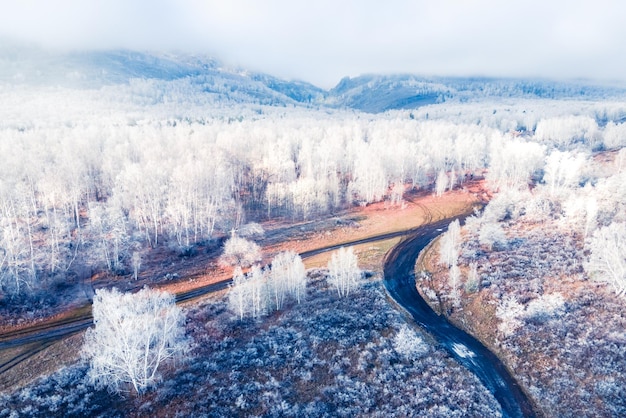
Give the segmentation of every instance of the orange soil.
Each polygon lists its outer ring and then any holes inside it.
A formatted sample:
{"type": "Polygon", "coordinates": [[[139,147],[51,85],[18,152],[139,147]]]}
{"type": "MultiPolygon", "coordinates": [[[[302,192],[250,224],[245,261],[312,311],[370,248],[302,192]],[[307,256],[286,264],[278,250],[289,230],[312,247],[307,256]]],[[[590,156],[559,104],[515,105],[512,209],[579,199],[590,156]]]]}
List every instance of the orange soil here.
{"type": "MultiPolygon", "coordinates": [[[[300,253],[306,251],[356,240],[385,233],[410,229],[421,225],[431,220],[439,219],[462,211],[473,205],[486,202],[489,198],[483,180],[475,180],[464,184],[462,188],[446,193],[440,197],[436,197],[429,192],[407,193],[407,200],[400,205],[392,205],[387,202],[380,202],[361,207],[356,207],[343,212],[331,219],[358,219],[357,223],[343,223],[333,227],[306,233],[299,233],[293,228],[282,236],[280,244],[264,245],[263,241],[260,242],[264,256],[263,263],[267,263],[279,252],[290,250],[300,253]]],[[[219,267],[214,259],[208,260],[204,257],[198,257],[198,262],[191,268],[187,267],[178,271],[179,279],[151,285],[172,293],[179,293],[229,279],[232,275],[232,269],[219,267]]],[[[83,311],[84,305],[74,306],[64,312],[47,318],[42,318],[32,321],[25,321],[18,325],[0,325],[0,333],[28,327],[38,323],[51,322],[76,315],[77,310],[83,311]]],[[[286,221],[273,221],[262,224],[266,231],[274,231],[294,226],[294,223],[286,221]]],[[[322,254],[307,262],[307,267],[323,266],[331,255],[322,254]]],[[[357,249],[357,255],[371,248],[371,243],[357,249]]],[[[92,277],[93,282],[106,282],[106,277],[92,277]]]]}

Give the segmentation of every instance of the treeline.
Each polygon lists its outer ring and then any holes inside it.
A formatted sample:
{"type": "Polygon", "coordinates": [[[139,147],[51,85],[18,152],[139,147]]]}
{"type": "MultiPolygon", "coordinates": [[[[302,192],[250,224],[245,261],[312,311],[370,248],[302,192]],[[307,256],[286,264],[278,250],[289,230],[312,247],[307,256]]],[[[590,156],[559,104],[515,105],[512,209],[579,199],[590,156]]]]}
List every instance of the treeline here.
{"type": "Polygon", "coordinates": [[[70,271],[86,268],[127,274],[140,261],[135,255],[146,248],[164,246],[183,253],[236,227],[243,222],[285,217],[296,220],[311,218],[350,206],[383,200],[400,201],[407,188],[431,188],[440,193],[461,183],[469,176],[487,170],[492,187],[528,182],[541,170],[551,149],[592,144],[596,147],[606,139],[612,147],[623,143],[623,124],[611,124],[602,129],[594,122],[564,119],[537,129],[537,137],[519,137],[484,125],[420,120],[384,115],[366,118],[360,113],[297,112],[238,119],[207,119],[203,121],[128,119],[126,124],[106,116],[82,124],[62,122],[19,128],[7,126],[0,131],[0,244],[0,289],[3,296],[19,294],[65,278],[70,271]],[[564,138],[554,126],[563,126],[564,138]]]}

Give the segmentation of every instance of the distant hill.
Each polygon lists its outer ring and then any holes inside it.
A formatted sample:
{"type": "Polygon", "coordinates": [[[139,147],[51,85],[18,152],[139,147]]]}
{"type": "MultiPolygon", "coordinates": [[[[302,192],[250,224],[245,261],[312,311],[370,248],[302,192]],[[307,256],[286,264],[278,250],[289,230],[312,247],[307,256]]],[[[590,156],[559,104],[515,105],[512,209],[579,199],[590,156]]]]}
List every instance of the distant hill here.
{"type": "Polygon", "coordinates": [[[304,81],[285,80],[266,74],[225,66],[214,58],[201,55],[137,52],[125,50],[75,52],[49,52],[30,45],[22,45],[0,40],[0,84],[57,87],[77,89],[97,89],[105,86],[129,84],[138,79],[158,81],[154,88],[163,88],[163,83],[176,82],[181,101],[186,97],[211,96],[210,102],[245,103],[285,107],[290,106],[345,108],[374,113],[397,109],[415,109],[425,105],[447,102],[469,102],[497,98],[574,99],[580,100],[621,99],[626,98],[626,87],[600,84],[587,81],[563,81],[461,77],[426,77],[408,74],[386,75],[366,75],[343,79],[333,88],[327,91],[304,81]]]}
{"type": "Polygon", "coordinates": [[[343,106],[368,112],[376,113],[394,109],[413,109],[421,106],[449,101],[462,102],[499,98],[554,99],[561,100],[566,99],[589,100],[626,97],[626,87],[605,85],[584,81],[563,82],[546,80],[537,80],[484,78],[426,77],[407,74],[403,75],[366,75],[353,78],[345,78],[328,93],[327,104],[334,106],[343,106]]]}

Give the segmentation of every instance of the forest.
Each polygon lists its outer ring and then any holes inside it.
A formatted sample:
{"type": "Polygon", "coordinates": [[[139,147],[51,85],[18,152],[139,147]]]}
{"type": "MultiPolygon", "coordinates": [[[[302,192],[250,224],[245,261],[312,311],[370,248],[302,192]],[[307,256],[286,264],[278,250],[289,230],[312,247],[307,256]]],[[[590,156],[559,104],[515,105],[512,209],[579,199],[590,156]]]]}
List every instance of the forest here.
{"type": "MultiPolygon", "coordinates": [[[[160,76],[138,77],[117,74],[95,84],[82,82],[91,71],[58,69],[53,83],[40,84],[28,73],[0,84],[0,316],[5,327],[49,316],[94,293],[92,277],[100,277],[95,286],[110,287],[120,282],[156,283],[160,278],[144,276],[145,266],[157,257],[196,257],[199,253],[220,252],[228,238],[250,237],[250,225],[320,220],[380,202],[400,206],[411,192],[440,197],[473,181],[482,181],[491,201],[463,225],[452,224],[430,256],[430,272],[418,277],[418,289],[442,312],[475,334],[506,362],[544,412],[620,415],[624,413],[623,311],[626,288],[626,106],[620,89],[584,89],[576,85],[485,80],[435,80],[395,79],[397,91],[380,104],[380,91],[390,88],[388,79],[346,79],[332,92],[221,68],[218,64],[183,60],[177,73],[162,64],[160,76]],[[429,100],[407,102],[406,93],[429,100]]],[[[388,304],[376,271],[356,287],[339,290],[337,275],[297,264],[297,273],[286,301],[275,292],[274,313],[237,301],[236,289],[186,308],[185,332],[194,342],[183,350],[196,360],[168,368],[160,388],[141,397],[115,395],[88,385],[87,364],[82,361],[25,388],[0,396],[10,407],[0,410],[0,416],[41,415],[46,413],[120,415],[130,407],[134,415],[150,414],[175,399],[173,413],[185,414],[194,403],[206,413],[307,416],[397,415],[417,407],[429,416],[496,416],[502,412],[486,388],[388,304]]],[[[287,254],[272,265],[290,265],[297,255],[287,254]]],[[[235,284],[254,282],[235,268],[235,284]]],[[[271,277],[258,268],[249,277],[271,277]]]]}

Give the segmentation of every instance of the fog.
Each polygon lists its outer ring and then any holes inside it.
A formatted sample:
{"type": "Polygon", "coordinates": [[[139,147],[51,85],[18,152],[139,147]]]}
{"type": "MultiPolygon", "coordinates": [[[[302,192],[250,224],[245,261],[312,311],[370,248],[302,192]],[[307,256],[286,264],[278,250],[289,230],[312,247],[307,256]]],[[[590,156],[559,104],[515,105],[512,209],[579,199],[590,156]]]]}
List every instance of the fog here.
{"type": "Polygon", "coordinates": [[[595,1],[542,2],[537,0],[504,2],[483,0],[469,2],[446,0],[437,2],[393,0],[384,3],[352,0],[340,2],[325,0],[309,2],[235,0],[231,1],[169,0],[144,1],[104,0],[33,0],[5,4],[0,19],[0,36],[59,49],[104,49],[115,48],[180,51],[212,55],[229,64],[266,72],[287,78],[303,79],[323,87],[332,87],[343,77],[369,73],[408,72],[427,75],[470,75],[568,78],[622,79],[626,65],[626,29],[619,18],[626,12],[626,5],[614,0],[595,1]]]}

